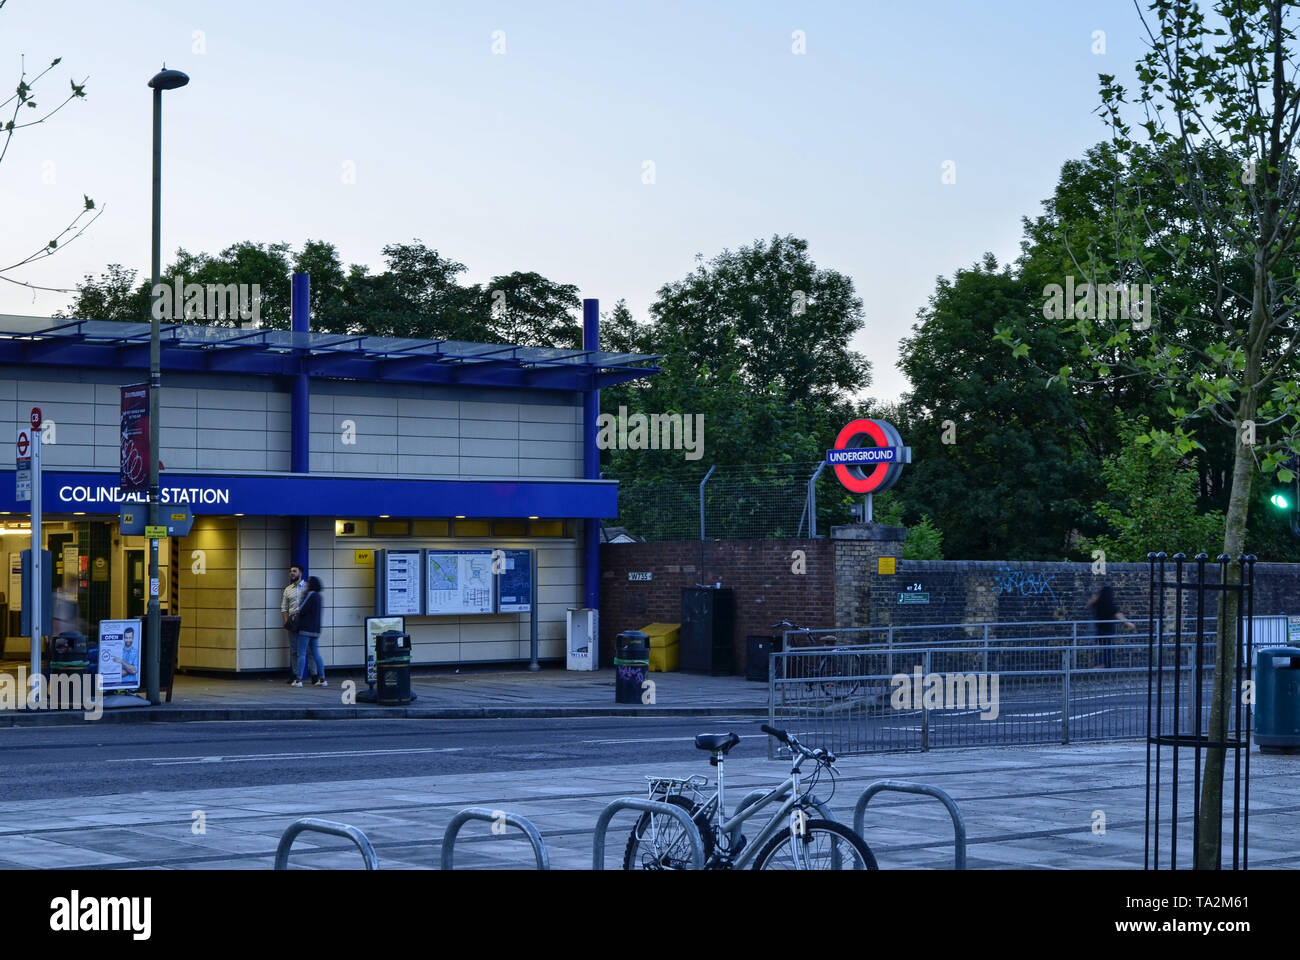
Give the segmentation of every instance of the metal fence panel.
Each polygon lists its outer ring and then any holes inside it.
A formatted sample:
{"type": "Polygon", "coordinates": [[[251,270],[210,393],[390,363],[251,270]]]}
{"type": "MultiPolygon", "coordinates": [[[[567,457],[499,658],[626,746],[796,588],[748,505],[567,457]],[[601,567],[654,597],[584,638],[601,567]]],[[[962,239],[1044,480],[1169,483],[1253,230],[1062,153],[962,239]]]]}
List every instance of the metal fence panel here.
{"type": "MultiPolygon", "coordinates": [[[[773,654],[770,666],[769,723],[795,733],[801,741],[844,755],[964,746],[1028,744],[1142,738],[1157,713],[1171,721],[1176,711],[1186,711],[1189,720],[1196,709],[1195,642],[1173,643],[1173,623],[1160,624],[1162,640],[1153,651],[1165,681],[1148,692],[1147,675],[1150,652],[1144,630],[1109,639],[1078,635],[1078,624],[1065,623],[1044,631],[1044,624],[1021,624],[1023,639],[1005,640],[1009,625],[944,625],[907,632],[882,628],[853,632],[868,641],[858,646],[806,647],[773,654]],[[1005,638],[998,642],[983,640],[987,626],[997,626],[990,636],[1005,638]],[[930,642],[903,641],[903,637],[924,637],[930,642]],[[945,631],[950,640],[935,641],[945,631]]],[[[1252,646],[1255,650],[1285,641],[1286,616],[1256,617],[1252,626],[1252,646]]],[[[1213,621],[1205,623],[1202,657],[1201,710],[1209,712],[1216,641],[1213,621]]],[[[842,642],[852,632],[835,632],[842,642]]]]}

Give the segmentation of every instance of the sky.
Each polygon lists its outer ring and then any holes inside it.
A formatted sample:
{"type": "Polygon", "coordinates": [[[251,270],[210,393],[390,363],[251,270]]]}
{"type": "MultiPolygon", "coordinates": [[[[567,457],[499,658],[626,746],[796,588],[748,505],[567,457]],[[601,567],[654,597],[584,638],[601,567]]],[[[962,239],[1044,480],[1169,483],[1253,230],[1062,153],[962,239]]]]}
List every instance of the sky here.
{"type": "MultiPolygon", "coordinates": [[[[860,395],[894,401],[909,385],[897,366],[898,346],[935,290],[935,281],[992,253],[1003,263],[1018,256],[1022,217],[1037,215],[1065,162],[1107,136],[1097,109],[1099,72],[1127,77],[1143,49],[1138,16],[1130,0],[914,0],[910,2],[569,2],[412,2],[408,0],[114,0],[9,0],[0,11],[0,86],[15,87],[25,54],[29,76],[58,56],[64,60],[36,90],[44,107],[85,78],[87,94],[42,124],[17,132],[0,166],[0,256],[5,267],[45,245],[91,196],[104,212],[85,234],[51,258],[4,275],[46,287],[69,288],[113,262],[148,272],[150,251],[151,77],[163,64],[190,74],[190,86],[164,94],[162,246],[164,265],[177,248],[214,253],[239,240],[335,243],[342,261],[383,269],[383,245],[416,239],[467,266],[464,283],[520,270],[575,285],[607,311],[622,297],[641,321],[661,286],[689,274],[697,260],[779,233],[803,237],[816,264],[848,274],[864,304],[865,326],[851,345],[873,361],[873,381],[860,395]]],[[[73,298],[0,282],[0,313],[48,316],[73,298]]]]}

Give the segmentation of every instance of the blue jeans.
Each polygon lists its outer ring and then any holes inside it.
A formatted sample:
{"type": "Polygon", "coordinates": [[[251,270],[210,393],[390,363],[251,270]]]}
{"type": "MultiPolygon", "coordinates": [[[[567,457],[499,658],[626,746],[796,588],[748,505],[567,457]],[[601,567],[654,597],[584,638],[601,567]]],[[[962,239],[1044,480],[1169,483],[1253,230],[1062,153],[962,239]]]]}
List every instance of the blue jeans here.
{"type": "Polygon", "coordinates": [[[289,641],[289,668],[294,677],[296,678],[300,675],[294,671],[297,666],[298,656],[298,633],[290,630],[286,629],[289,641]]]}
{"type": "Polygon", "coordinates": [[[323,680],[325,678],[323,662],[320,656],[318,648],[319,634],[298,633],[297,638],[297,660],[296,665],[297,669],[296,676],[301,680],[306,676],[305,671],[307,663],[307,658],[309,651],[314,661],[316,676],[323,680]]]}

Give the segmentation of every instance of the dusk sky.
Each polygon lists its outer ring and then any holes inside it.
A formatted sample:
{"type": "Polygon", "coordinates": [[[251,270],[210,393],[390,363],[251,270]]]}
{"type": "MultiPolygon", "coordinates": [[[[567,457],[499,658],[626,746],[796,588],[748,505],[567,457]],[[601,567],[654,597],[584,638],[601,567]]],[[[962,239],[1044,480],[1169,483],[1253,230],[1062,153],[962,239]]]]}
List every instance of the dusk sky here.
{"type": "MultiPolygon", "coordinates": [[[[114,261],[148,272],[150,232],[151,75],[165,64],[191,74],[190,86],[164,95],[163,263],[179,248],[215,253],[235,241],[330,241],[344,260],[383,269],[382,245],[416,238],[467,266],[466,283],[522,269],[576,286],[608,311],[621,296],[642,321],[659,287],[688,273],[704,257],[779,233],[804,237],[817,264],[849,274],[865,304],[866,326],[853,345],[874,363],[874,382],[863,394],[893,400],[908,387],[896,365],[898,344],[933,291],[935,280],[992,252],[1003,262],[1018,255],[1022,216],[1038,214],[1064,163],[1102,139],[1097,74],[1128,76],[1141,48],[1138,16],[1128,0],[866,3],[405,2],[401,0],[197,0],[190,2],[10,0],[0,12],[0,65],[12,91],[25,53],[29,74],[63,56],[37,100],[49,106],[87,76],[87,98],[16,136],[0,167],[3,266],[23,258],[59,231],[89,193],[106,211],[87,234],[56,256],[8,277],[65,289],[114,261]],[[946,161],[955,165],[956,183],[941,182],[946,161]]],[[[0,312],[47,317],[72,297],[0,283],[0,312]]]]}

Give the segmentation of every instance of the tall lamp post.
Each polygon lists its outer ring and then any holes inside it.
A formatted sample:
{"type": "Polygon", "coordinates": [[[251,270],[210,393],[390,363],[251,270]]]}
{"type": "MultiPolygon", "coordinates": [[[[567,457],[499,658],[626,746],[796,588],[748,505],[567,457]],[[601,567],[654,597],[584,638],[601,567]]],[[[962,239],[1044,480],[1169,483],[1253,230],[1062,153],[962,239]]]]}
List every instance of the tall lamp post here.
{"type": "MultiPolygon", "coordinates": [[[[166,69],[162,69],[147,84],[153,91],[152,244],[151,294],[156,298],[160,280],[161,158],[161,127],[162,93],[186,85],[190,78],[183,72],[166,69]]],[[[148,508],[148,523],[155,527],[159,525],[160,504],[159,463],[160,337],[160,320],[155,301],[151,306],[149,429],[150,435],[148,508]]],[[[149,594],[147,613],[147,655],[145,659],[145,675],[149,703],[156,705],[160,703],[161,622],[159,588],[159,543],[157,537],[150,537],[149,594]]]]}

